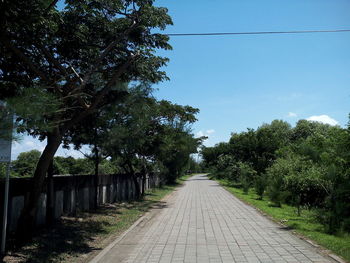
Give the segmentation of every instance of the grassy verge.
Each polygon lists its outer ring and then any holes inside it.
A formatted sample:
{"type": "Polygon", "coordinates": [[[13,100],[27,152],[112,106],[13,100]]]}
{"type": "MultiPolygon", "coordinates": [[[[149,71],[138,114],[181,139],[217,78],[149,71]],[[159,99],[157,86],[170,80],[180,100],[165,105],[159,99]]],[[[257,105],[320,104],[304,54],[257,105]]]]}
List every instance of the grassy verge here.
{"type": "Polygon", "coordinates": [[[258,200],[258,197],[252,188],[247,195],[243,193],[242,189],[234,187],[224,180],[216,180],[226,189],[240,199],[259,209],[277,221],[281,222],[298,233],[314,241],[320,245],[349,261],[350,261],[350,235],[348,234],[331,235],[324,232],[324,227],[315,220],[315,215],[312,211],[304,210],[302,211],[301,216],[298,216],[294,207],[284,204],[281,208],[269,206],[271,205],[266,196],[263,200],[258,200]]]}
{"type": "Polygon", "coordinates": [[[76,217],[63,217],[61,221],[56,224],[49,229],[43,229],[39,232],[31,243],[19,249],[12,249],[3,260],[8,263],[21,262],[85,262],[90,256],[103,248],[112,240],[125,231],[141,216],[153,206],[162,203],[161,199],[172,192],[175,188],[183,183],[191,175],[187,175],[178,179],[174,185],[168,185],[148,191],[143,200],[111,204],[107,204],[94,211],[87,213],[81,213],[76,217]]]}

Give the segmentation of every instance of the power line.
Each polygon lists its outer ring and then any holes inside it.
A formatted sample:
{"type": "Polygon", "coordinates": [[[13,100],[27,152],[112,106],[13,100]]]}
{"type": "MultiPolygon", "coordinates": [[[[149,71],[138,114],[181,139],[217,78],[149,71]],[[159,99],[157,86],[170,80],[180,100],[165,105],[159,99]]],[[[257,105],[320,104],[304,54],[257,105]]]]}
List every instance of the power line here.
{"type": "Polygon", "coordinates": [[[222,32],[202,33],[169,33],[164,35],[171,36],[215,36],[236,35],[253,35],[274,34],[297,34],[318,33],[335,33],[346,32],[350,32],[350,29],[338,29],[334,30],[305,30],[285,31],[266,31],[246,32],[222,32]]]}

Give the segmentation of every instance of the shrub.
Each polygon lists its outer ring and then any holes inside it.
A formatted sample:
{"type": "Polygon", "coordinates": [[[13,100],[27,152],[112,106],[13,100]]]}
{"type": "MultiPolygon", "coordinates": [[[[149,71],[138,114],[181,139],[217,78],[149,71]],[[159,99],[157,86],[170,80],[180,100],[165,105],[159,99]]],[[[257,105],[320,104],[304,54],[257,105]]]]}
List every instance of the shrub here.
{"type": "Polygon", "coordinates": [[[311,163],[297,164],[298,169],[291,170],[287,176],[285,176],[285,187],[288,192],[291,193],[290,197],[290,203],[297,207],[298,215],[300,215],[301,207],[304,206],[309,208],[314,207],[320,207],[327,194],[325,187],[328,182],[322,178],[324,172],[322,168],[314,164],[311,163]]]}
{"type": "Polygon", "coordinates": [[[248,194],[250,188],[254,180],[255,174],[256,176],[256,172],[249,163],[238,162],[237,164],[239,173],[240,182],[243,189],[243,193],[248,194]]]}
{"type": "Polygon", "coordinates": [[[258,196],[259,196],[259,200],[262,200],[263,198],[263,196],[267,186],[267,179],[266,175],[256,176],[254,183],[255,190],[258,196]]]}
{"type": "Polygon", "coordinates": [[[289,172],[291,167],[291,163],[287,160],[281,158],[276,160],[276,161],[271,167],[267,169],[268,181],[268,187],[267,189],[269,197],[274,206],[281,207],[282,203],[285,199],[287,193],[284,187],[284,176],[289,172]]]}

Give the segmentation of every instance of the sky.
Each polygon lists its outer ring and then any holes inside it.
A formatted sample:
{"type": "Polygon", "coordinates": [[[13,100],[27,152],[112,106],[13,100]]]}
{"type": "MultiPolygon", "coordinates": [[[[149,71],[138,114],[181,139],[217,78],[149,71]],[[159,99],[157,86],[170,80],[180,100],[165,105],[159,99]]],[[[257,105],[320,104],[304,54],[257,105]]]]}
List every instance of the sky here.
{"type": "MultiPolygon", "coordinates": [[[[222,141],[228,141],[231,133],[243,131],[247,128],[256,128],[275,119],[282,119],[294,125],[299,119],[308,119],[345,127],[350,113],[350,32],[345,33],[330,33],[279,35],[195,36],[187,37],[171,37],[172,51],[159,51],[158,55],[167,56],[171,60],[165,69],[170,80],[157,85],[156,97],[184,105],[190,105],[199,109],[198,122],[194,124],[193,131],[196,136],[206,135],[210,138],[204,144],[210,146],[222,141]]],[[[174,23],[165,30],[166,33],[238,32],[263,31],[350,29],[350,0],[295,0],[291,1],[269,0],[223,0],[219,1],[209,0],[176,1],[172,0],[158,0],[156,5],[167,7],[174,23]]],[[[36,148],[43,150],[44,144],[25,136],[20,143],[15,143],[13,149],[13,160],[20,152],[36,148]]],[[[78,152],[59,149],[58,155],[80,157],[78,152]]]]}
{"type": "MultiPolygon", "coordinates": [[[[200,109],[199,120],[194,126],[194,133],[210,135],[206,145],[228,140],[232,132],[240,132],[249,127],[256,128],[264,123],[268,123],[275,119],[281,119],[289,122],[293,125],[297,120],[309,118],[343,126],[347,124],[350,110],[350,48],[350,32],[346,33],[330,33],[287,35],[214,36],[172,37],[170,42],[173,47],[173,52],[160,52],[171,59],[166,70],[171,80],[159,85],[158,98],[167,99],[180,104],[188,104],[200,109]]],[[[350,17],[348,13],[350,1],[330,0],[296,0],[290,1],[253,0],[240,1],[224,0],[218,1],[208,0],[176,1],[164,0],[159,4],[167,7],[175,25],[168,28],[166,32],[173,33],[223,32],[309,30],[344,29],[350,28],[350,17]]]]}

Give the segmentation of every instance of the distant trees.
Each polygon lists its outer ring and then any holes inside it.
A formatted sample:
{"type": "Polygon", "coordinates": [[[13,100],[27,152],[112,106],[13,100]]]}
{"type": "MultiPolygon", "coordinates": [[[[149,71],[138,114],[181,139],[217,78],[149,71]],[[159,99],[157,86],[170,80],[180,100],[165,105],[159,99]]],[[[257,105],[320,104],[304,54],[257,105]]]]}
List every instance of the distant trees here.
{"type": "Polygon", "coordinates": [[[337,126],[333,127],[325,124],[301,120],[293,128],[286,122],[276,120],[269,124],[264,124],[256,130],[248,129],[248,131],[232,135],[229,143],[223,143],[201,150],[204,162],[214,175],[220,178],[224,178],[237,185],[244,188],[245,193],[253,184],[258,197],[263,198],[265,191],[274,206],[281,206],[284,202],[296,207],[299,215],[302,209],[311,209],[317,213],[318,220],[323,223],[327,231],[331,233],[338,231],[350,231],[350,126],[346,129],[337,126]],[[242,169],[248,171],[250,166],[255,172],[244,172],[250,176],[242,176],[242,169]]]}
{"type": "MultiPolygon", "coordinates": [[[[58,175],[69,175],[67,174],[76,175],[86,175],[94,173],[94,165],[92,161],[86,158],[79,158],[56,156],[53,163],[53,174],[58,175]]],[[[36,165],[40,157],[41,152],[37,150],[30,150],[32,151],[24,152],[20,153],[16,160],[12,161],[11,177],[15,177],[19,178],[24,177],[33,177],[35,171],[36,165]]],[[[106,160],[100,164],[101,174],[111,174],[116,173],[118,168],[112,161],[106,160]]],[[[5,176],[5,165],[0,165],[0,178],[5,176]]]]}
{"type": "Polygon", "coordinates": [[[59,174],[63,175],[65,174],[78,175],[82,175],[93,174],[94,170],[94,166],[92,161],[87,158],[74,158],[70,156],[68,157],[55,156],[57,157],[54,157],[53,166],[54,171],[52,172],[55,174],[59,174]]]}
{"type": "Polygon", "coordinates": [[[16,160],[13,164],[13,168],[14,172],[23,177],[32,177],[36,166],[39,160],[41,153],[40,151],[36,150],[32,150],[28,152],[24,152],[20,153],[16,160]]]}

